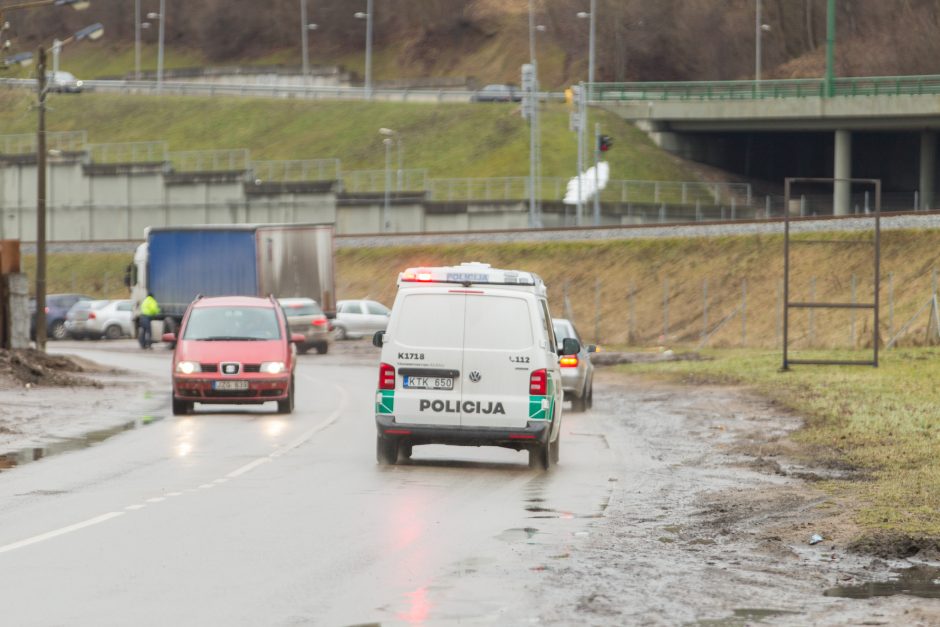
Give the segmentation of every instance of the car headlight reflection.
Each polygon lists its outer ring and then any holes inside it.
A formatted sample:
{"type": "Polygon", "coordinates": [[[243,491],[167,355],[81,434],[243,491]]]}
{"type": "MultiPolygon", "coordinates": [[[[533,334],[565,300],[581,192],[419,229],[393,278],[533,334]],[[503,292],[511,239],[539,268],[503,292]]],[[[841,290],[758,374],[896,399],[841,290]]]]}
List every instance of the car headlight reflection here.
{"type": "Polygon", "coordinates": [[[181,361],[177,363],[175,370],[178,373],[187,374],[191,374],[195,372],[201,372],[201,367],[198,362],[190,361],[181,361]]]}
{"type": "Polygon", "coordinates": [[[270,374],[279,374],[285,371],[285,364],[282,362],[263,362],[260,367],[260,372],[270,374]]]}

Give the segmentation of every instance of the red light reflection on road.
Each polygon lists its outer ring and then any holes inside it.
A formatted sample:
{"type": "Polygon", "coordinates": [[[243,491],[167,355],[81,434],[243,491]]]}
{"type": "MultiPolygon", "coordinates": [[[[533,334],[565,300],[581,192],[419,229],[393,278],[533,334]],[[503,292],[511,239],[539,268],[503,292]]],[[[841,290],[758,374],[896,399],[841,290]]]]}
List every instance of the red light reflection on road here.
{"type": "Polygon", "coordinates": [[[409,623],[423,623],[427,621],[430,611],[430,601],[429,601],[426,587],[422,587],[405,595],[408,600],[409,606],[405,612],[398,613],[396,617],[399,619],[409,623]]]}

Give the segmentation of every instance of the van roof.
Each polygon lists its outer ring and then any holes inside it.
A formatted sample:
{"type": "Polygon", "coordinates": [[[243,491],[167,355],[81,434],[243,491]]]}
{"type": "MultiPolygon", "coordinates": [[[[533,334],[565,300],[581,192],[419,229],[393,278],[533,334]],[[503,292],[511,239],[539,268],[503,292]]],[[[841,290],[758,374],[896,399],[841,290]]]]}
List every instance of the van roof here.
{"type": "Polygon", "coordinates": [[[408,268],[401,272],[398,279],[398,287],[424,285],[457,284],[465,286],[478,285],[511,286],[526,288],[531,291],[544,294],[545,290],[544,284],[539,276],[530,272],[493,268],[488,264],[477,262],[466,262],[456,266],[426,267],[416,267],[408,268]]]}

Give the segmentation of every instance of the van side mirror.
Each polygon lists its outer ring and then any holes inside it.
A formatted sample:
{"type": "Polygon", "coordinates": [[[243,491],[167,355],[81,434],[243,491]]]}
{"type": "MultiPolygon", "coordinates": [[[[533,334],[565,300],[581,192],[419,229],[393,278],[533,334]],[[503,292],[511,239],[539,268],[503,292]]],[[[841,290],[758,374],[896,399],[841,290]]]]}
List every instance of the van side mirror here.
{"type": "Polygon", "coordinates": [[[597,346],[593,344],[587,345],[587,353],[593,353],[597,352],[597,346]]]}
{"type": "Polygon", "coordinates": [[[572,338],[565,338],[562,343],[562,347],[559,352],[559,356],[574,355],[580,352],[581,348],[580,342],[576,339],[572,338]]]}
{"type": "Polygon", "coordinates": [[[381,330],[376,332],[373,336],[372,342],[375,347],[382,348],[384,344],[384,336],[386,332],[383,330],[381,330]]]}

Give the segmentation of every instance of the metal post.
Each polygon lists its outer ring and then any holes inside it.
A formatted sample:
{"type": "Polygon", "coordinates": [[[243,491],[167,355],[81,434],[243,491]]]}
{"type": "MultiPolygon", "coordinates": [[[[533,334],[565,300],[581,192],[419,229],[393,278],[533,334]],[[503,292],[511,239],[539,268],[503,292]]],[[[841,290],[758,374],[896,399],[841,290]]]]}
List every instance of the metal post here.
{"type": "MultiPolygon", "coordinates": [[[[593,213],[594,217],[593,222],[594,226],[600,226],[600,200],[599,177],[598,168],[600,156],[599,146],[600,136],[600,124],[596,122],[595,126],[594,149],[594,200],[593,213]]],[[[593,21],[593,12],[592,19],[593,21]]]]}
{"type": "Polygon", "coordinates": [[[784,264],[783,307],[782,353],[782,370],[789,370],[788,355],[788,334],[789,312],[789,238],[790,229],[789,210],[788,204],[790,197],[791,181],[785,178],[784,223],[785,227],[784,248],[784,264]]]}
{"type": "Polygon", "coordinates": [[[159,33],[157,73],[157,88],[159,92],[162,88],[164,61],[165,22],[165,0],[160,0],[159,17],[159,33]]]}
{"type": "Polygon", "coordinates": [[[59,72],[59,57],[61,50],[62,46],[62,42],[58,39],[54,39],[52,46],[53,60],[53,75],[59,72]]]}
{"type": "Polygon", "coordinates": [[[636,337],[636,283],[631,283],[630,300],[630,312],[629,335],[628,342],[632,343],[636,337]]]}
{"type": "Polygon", "coordinates": [[[703,280],[703,323],[701,337],[702,342],[704,342],[708,331],[708,282],[707,278],[703,280]]]}
{"type": "Polygon", "coordinates": [[[596,0],[591,0],[590,5],[590,15],[589,20],[590,24],[589,45],[589,70],[588,83],[593,86],[595,79],[595,51],[596,29],[596,0]]]}
{"type": "Polygon", "coordinates": [[[668,278],[664,278],[663,281],[663,342],[665,343],[668,337],[669,315],[669,295],[668,278]]]}
{"type": "Polygon", "coordinates": [[[889,304],[888,337],[894,337],[894,272],[889,272],[888,279],[889,284],[888,288],[889,304]]]}
{"type": "Polygon", "coordinates": [[[46,51],[41,45],[38,50],[37,82],[38,92],[37,167],[37,230],[36,234],[37,250],[36,283],[36,348],[41,351],[45,351],[46,343],[46,228],[46,134],[45,123],[46,101],[46,51]]]}
{"type": "Polygon", "coordinates": [[[135,80],[141,80],[141,6],[140,4],[141,0],[135,0],[135,80]]]}
{"type": "Polygon", "coordinates": [[[828,0],[827,7],[827,37],[826,54],[825,93],[826,97],[832,97],[834,94],[834,57],[835,39],[836,23],[835,0],[828,0]]]}
{"type": "MultiPolygon", "coordinates": [[[[809,309],[809,338],[811,346],[815,344],[815,309],[809,309]]],[[[811,287],[810,302],[816,302],[816,278],[815,276],[811,278],[811,287]]]]}
{"type": "MultiPolygon", "coordinates": [[[[852,347],[855,348],[856,342],[856,309],[851,309],[850,334],[850,342],[852,347]]],[[[856,291],[857,278],[855,274],[853,273],[850,278],[851,302],[854,306],[857,302],[857,289],[856,291]]]]}
{"type": "Polygon", "coordinates": [[[368,0],[367,5],[367,29],[366,48],[365,71],[365,88],[366,98],[371,100],[372,96],[372,66],[371,68],[372,46],[373,16],[373,0],[368,0]]]}
{"type": "Polygon", "coordinates": [[[585,103],[585,84],[580,82],[579,97],[578,130],[577,138],[578,144],[577,157],[578,161],[577,166],[577,202],[576,225],[581,227],[583,218],[583,199],[582,176],[584,161],[584,131],[586,122],[585,117],[586,110],[585,103]]]}
{"type": "Polygon", "coordinates": [[[305,80],[309,73],[308,33],[307,22],[307,0],[300,0],[301,20],[301,27],[302,67],[302,74],[305,80]]]}
{"type": "Polygon", "coordinates": [[[747,282],[745,278],[742,282],[741,320],[742,348],[747,346],[747,342],[747,282]]]}
{"type": "Polygon", "coordinates": [[[761,80],[761,67],[762,45],[762,31],[761,27],[762,15],[762,0],[756,0],[756,10],[755,33],[756,38],[755,55],[755,82],[759,84],[761,80]]]}
{"type": "Polygon", "coordinates": [[[390,166],[391,158],[391,145],[393,140],[390,138],[386,138],[382,141],[385,145],[385,180],[383,216],[383,226],[382,231],[386,233],[389,229],[390,198],[391,176],[391,170],[390,166]]]}
{"type": "Polygon", "coordinates": [[[594,335],[595,343],[600,343],[600,330],[599,326],[600,322],[600,309],[601,299],[600,295],[601,289],[601,282],[600,278],[596,278],[595,283],[595,308],[594,331],[594,335]]]}

